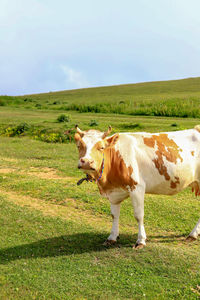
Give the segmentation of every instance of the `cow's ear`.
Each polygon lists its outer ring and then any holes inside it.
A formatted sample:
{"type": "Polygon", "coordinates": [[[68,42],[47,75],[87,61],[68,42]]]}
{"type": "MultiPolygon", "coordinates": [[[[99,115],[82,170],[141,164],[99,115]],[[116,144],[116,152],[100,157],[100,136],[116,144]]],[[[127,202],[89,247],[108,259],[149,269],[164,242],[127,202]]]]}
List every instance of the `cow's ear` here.
{"type": "Polygon", "coordinates": [[[103,133],[102,138],[103,139],[104,139],[109,135],[112,130],[112,126],[111,128],[110,124],[107,131],[103,133]]]}
{"type": "Polygon", "coordinates": [[[107,139],[106,140],[106,145],[107,147],[111,147],[115,145],[119,138],[119,134],[116,134],[111,137],[107,139]]]}

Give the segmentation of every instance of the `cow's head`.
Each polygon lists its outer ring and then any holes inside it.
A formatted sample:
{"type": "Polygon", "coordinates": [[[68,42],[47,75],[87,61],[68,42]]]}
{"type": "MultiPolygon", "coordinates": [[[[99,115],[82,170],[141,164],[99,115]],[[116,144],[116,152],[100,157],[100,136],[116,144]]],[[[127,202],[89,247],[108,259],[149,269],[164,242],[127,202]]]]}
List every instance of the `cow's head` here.
{"type": "Polygon", "coordinates": [[[78,126],[76,126],[76,128],[75,141],[79,151],[79,159],[78,168],[83,170],[84,172],[89,173],[97,172],[100,170],[102,163],[104,150],[108,147],[111,143],[112,142],[105,138],[108,136],[111,131],[111,126],[109,126],[108,130],[105,132],[101,132],[97,130],[93,130],[84,131],[80,130],[78,126]]]}

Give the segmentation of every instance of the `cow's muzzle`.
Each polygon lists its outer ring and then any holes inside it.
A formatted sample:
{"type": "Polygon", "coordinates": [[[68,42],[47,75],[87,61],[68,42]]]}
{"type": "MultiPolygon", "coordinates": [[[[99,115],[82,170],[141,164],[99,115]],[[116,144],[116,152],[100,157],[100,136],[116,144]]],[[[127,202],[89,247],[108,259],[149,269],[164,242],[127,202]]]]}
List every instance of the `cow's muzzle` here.
{"type": "Polygon", "coordinates": [[[85,159],[87,158],[82,158],[79,160],[78,167],[79,169],[88,170],[95,171],[94,165],[94,161],[93,160],[85,159]]]}

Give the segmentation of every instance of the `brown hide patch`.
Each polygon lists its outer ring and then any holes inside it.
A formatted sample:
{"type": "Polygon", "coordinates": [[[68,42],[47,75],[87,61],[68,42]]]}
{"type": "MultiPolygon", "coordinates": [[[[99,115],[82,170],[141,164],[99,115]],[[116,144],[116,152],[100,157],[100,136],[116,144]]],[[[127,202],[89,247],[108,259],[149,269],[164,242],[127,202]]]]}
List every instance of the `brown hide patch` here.
{"type": "Polygon", "coordinates": [[[101,192],[105,192],[117,188],[121,188],[127,190],[127,186],[129,186],[131,190],[134,190],[137,183],[131,176],[133,172],[133,168],[131,166],[127,167],[121,155],[120,156],[120,152],[115,150],[114,147],[109,147],[105,149],[104,154],[104,170],[102,178],[99,182],[100,190],[101,192]]]}
{"type": "Polygon", "coordinates": [[[197,181],[196,181],[191,184],[190,185],[192,188],[192,192],[195,192],[195,195],[198,196],[200,195],[200,189],[199,185],[197,181]]]}
{"type": "Polygon", "coordinates": [[[145,145],[147,145],[149,147],[154,148],[155,144],[155,140],[152,136],[152,138],[146,138],[145,136],[144,141],[145,145]]]}
{"type": "Polygon", "coordinates": [[[170,180],[170,177],[167,171],[167,167],[164,165],[164,161],[163,160],[162,155],[158,155],[158,158],[157,159],[153,159],[153,161],[155,165],[155,166],[158,170],[159,174],[164,176],[166,180],[170,180]]]}
{"type": "Polygon", "coordinates": [[[105,147],[113,147],[116,143],[119,137],[119,134],[115,134],[115,135],[107,139],[104,139],[100,141],[95,144],[91,151],[91,156],[95,162],[97,171],[101,169],[102,165],[103,157],[103,153],[105,153],[105,147]]]}
{"type": "Polygon", "coordinates": [[[164,164],[163,156],[168,161],[176,164],[178,159],[180,159],[182,163],[183,160],[180,154],[181,150],[182,151],[175,142],[174,140],[170,139],[169,138],[167,134],[160,134],[158,135],[153,135],[149,138],[145,137],[143,138],[144,142],[144,144],[148,146],[148,147],[155,148],[156,144],[158,149],[154,152],[157,156],[153,161],[155,165],[155,166],[158,170],[159,174],[164,176],[166,180],[170,180],[170,177],[167,171],[167,167],[164,164]]]}
{"type": "Polygon", "coordinates": [[[171,181],[171,188],[175,189],[177,186],[177,184],[181,184],[180,183],[179,177],[176,177],[175,175],[175,181],[171,181]]]}
{"type": "Polygon", "coordinates": [[[107,139],[106,140],[107,145],[110,146],[110,147],[115,145],[119,138],[119,134],[116,134],[111,137],[107,139]]]}
{"type": "Polygon", "coordinates": [[[79,152],[79,158],[83,157],[84,155],[85,157],[86,151],[86,146],[81,137],[79,133],[76,133],[74,137],[75,139],[76,144],[79,152]]]}
{"type": "Polygon", "coordinates": [[[194,156],[194,151],[191,151],[191,155],[194,156]]]}

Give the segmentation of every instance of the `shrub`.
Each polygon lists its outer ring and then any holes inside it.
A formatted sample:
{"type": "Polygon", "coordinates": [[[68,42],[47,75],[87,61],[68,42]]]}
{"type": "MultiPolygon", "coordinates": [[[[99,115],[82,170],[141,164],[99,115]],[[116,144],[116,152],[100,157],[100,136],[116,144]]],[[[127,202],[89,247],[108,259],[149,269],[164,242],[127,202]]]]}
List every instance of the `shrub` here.
{"type": "Polygon", "coordinates": [[[0,99],[0,106],[5,106],[5,102],[4,101],[0,99]]]}
{"type": "Polygon", "coordinates": [[[49,143],[63,143],[72,142],[74,139],[74,134],[75,130],[73,129],[68,130],[69,134],[68,135],[64,134],[64,130],[62,129],[61,128],[62,132],[55,130],[45,128],[37,127],[32,126],[26,123],[22,123],[16,126],[11,126],[4,128],[1,129],[0,134],[6,136],[10,137],[19,136],[17,137],[22,136],[26,134],[35,139],[43,141],[49,143]]]}
{"type": "Polygon", "coordinates": [[[140,129],[144,127],[139,123],[133,123],[135,124],[131,123],[127,123],[125,124],[121,124],[120,128],[121,126],[121,128],[130,130],[133,129],[140,129]]]}
{"type": "Polygon", "coordinates": [[[63,143],[67,141],[66,137],[62,134],[58,132],[46,132],[48,133],[43,133],[40,135],[35,135],[35,139],[43,141],[49,143],[63,143]]]}
{"type": "Polygon", "coordinates": [[[39,109],[41,109],[41,107],[42,107],[40,103],[36,103],[35,107],[39,109]]]}
{"type": "Polygon", "coordinates": [[[24,102],[33,102],[33,99],[29,98],[24,98],[24,102]]]}
{"type": "Polygon", "coordinates": [[[70,120],[70,119],[69,115],[62,114],[58,116],[57,121],[60,122],[69,122],[70,120]]]}
{"type": "Polygon", "coordinates": [[[23,123],[19,124],[16,128],[16,134],[19,135],[20,135],[26,131],[28,131],[30,129],[30,125],[29,125],[26,123],[23,123]]]}
{"type": "Polygon", "coordinates": [[[89,126],[92,126],[90,127],[94,126],[98,126],[98,122],[95,120],[91,120],[89,124],[89,126]]]}
{"type": "Polygon", "coordinates": [[[7,127],[5,130],[4,128],[3,135],[10,137],[12,137],[16,135],[16,132],[14,128],[12,127],[7,127]]]}
{"type": "Polygon", "coordinates": [[[3,135],[11,137],[19,135],[23,135],[24,133],[29,131],[30,127],[31,126],[26,123],[22,123],[16,126],[10,126],[4,129],[3,134],[3,135]]]}

